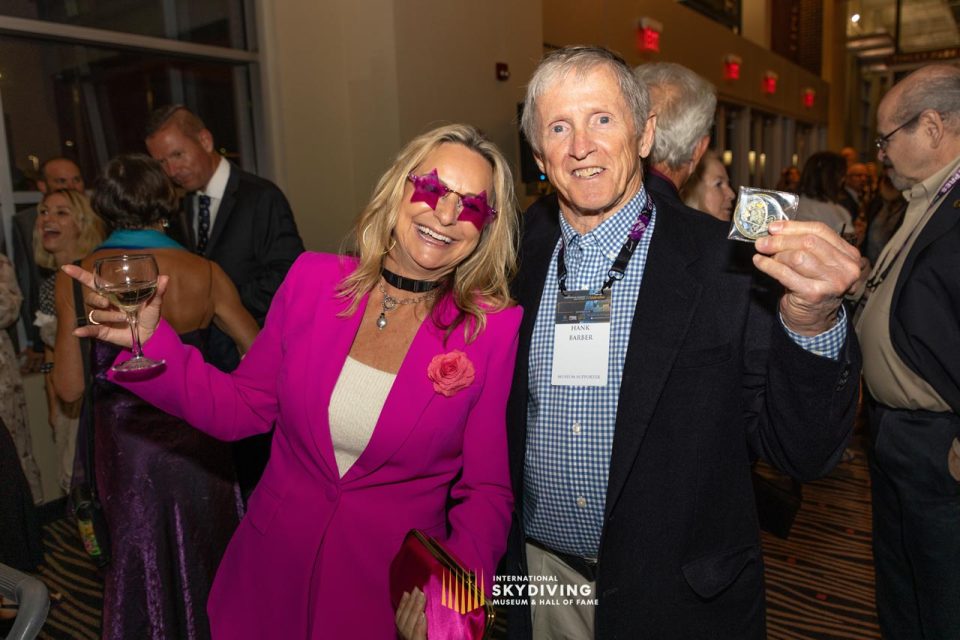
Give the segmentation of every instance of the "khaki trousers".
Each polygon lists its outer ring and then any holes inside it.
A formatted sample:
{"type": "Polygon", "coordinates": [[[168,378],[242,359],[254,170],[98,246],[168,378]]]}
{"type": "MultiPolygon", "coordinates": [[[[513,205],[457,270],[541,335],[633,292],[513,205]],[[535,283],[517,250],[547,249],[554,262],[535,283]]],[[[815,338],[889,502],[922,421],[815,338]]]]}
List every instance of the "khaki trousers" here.
{"type": "Polygon", "coordinates": [[[594,582],[590,582],[550,552],[528,543],[526,547],[527,563],[530,585],[544,586],[544,593],[531,598],[531,607],[533,638],[540,640],[590,640],[594,638],[594,625],[596,586],[594,582]],[[557,584],[562,595],[556,596],[550,595],[545,590],[557,584]],[[580,595],[570,595],[574,590],[580,595]]]}

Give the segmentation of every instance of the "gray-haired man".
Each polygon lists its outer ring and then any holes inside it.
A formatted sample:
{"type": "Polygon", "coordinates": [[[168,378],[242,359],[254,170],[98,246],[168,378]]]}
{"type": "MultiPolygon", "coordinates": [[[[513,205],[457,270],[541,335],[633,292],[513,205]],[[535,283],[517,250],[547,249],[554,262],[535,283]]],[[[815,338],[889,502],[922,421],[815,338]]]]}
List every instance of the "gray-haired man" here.
{"type": "Polygon", "coordinates": [[[654,145],[649,158],[648,174],[645,179],[646,186],[656,195],[679,207],[683,206],[679,191],[691,176],[709,146],[711,129],[716,108],[716,91],[713,85],[691,70],[676,63],[651,63],[637,66],[634,71],[638,80],[649,89],[652,110],[657,116],[657,125],[654,145]]]}
{"type": "Polygon", "coordinates": [[[711,217],[675,208],[648,195],[640,162],[653,145],[656,118],[650,114],[647,91],[624,62],[604,48],[568,47],[551,53],[540,64],[529,85],[522,124],[538,163],[558,192],[534,204],[525,216],[516,294],[525,311],[513,389],[508,406],[508,435],[516,510],[506,563],[507,575],[540,576],[546,593],[511,609],[507,632],[514,638],[764,638],[762,561],[750,475],[750,456],[759,453],[793,476],[808,478],[826,472],[839,459],[852,424],[857,395],[858,352],[839,306],[843,295],[859,273],[857,252],[824,225],[789,221],[773,225],[773,235],[758,241],[754,264],[786,287],[777,314],[751,303],[752,275],[724,270],[727,253],[726,226],[711,217]]]}
{"type": "Polygon", "coordinates": [[[878,157],[893,185],[902,190],[909,203],[900,227],[881,252],[866,284],[867,298],[856,324],[864,352],[864,370],[873,445],[870,458],[877,610],[884,638],[960,638],[960,456],[960,260],[960,68],[934,64],[915,72],[893,87],[883,98],[877,111],[878,157]]]}

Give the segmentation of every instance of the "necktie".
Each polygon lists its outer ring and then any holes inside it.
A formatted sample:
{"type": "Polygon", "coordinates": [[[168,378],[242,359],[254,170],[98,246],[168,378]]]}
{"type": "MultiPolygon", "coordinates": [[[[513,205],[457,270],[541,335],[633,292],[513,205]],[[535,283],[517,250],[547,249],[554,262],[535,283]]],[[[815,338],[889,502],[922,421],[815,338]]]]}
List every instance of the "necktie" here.
{"type": "Polygon", "coordinates": [[[208,243],[210,227],[210,196],[201,194],[198,197],[198,233],[196,251],[199,254],[203,254],[208,243]]]}

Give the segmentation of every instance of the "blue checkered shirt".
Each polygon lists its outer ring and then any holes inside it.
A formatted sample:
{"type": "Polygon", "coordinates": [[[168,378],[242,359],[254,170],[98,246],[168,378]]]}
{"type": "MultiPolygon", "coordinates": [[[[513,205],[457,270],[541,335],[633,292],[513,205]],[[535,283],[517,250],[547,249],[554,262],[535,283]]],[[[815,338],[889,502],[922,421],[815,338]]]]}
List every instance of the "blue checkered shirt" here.
{"type": "MultiPolygon", "coordinates": [[[[589,558],[597,558],[602,528],[609,468],[621,381],[633,318],[656,219],[656,210],[630,261],[623,279],[613,285],[607,386],[555,386],[551,384],[554,330],[558,289],[556,261],[561,242],[554,248],[532,336],[529,359],[529,385],[523,507],[524,533],[557,551],[589,558]]],[[[648,197],[643,187],[622,209],[589,232],[581,236],[560,215],[561,235],[566,247],[564,257],[567,270],[566,290],[599,289],[648,197]]],[[[846,320],[842,316],[834,328],[811,339],[787,332],[804,349],[836,359],[846,337],[846,320]]]]}

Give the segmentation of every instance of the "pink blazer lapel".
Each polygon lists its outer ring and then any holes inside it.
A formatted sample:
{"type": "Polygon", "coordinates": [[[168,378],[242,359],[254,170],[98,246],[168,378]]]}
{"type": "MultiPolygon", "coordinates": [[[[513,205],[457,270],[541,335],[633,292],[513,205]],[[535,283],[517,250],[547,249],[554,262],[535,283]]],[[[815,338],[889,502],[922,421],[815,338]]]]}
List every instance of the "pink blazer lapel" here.
{"type": "Polygon", "coordinates": [[[331,479],[338,482],[340,477],[332,442],[328,409],[334,388],[351,348],[369,297],[365,295],[354,314],[344,317],[337,315],[344,306],[340,300],[336,307],[315,309],[315,313],[333,316],[332,323],[311,334],[303,387],[304,403],[314,441],[331,479]]]}
{"type": "Polygon", "coordinates": [[[428,364],[442,350],[442,339],[429,316],[424,320],[412,342],[394,381],[368,445],[354,464],[343,478],[344,482],[354,481],[376,471],[403,445],[427,408],[437,395],[427,375],[428,364]]]}

